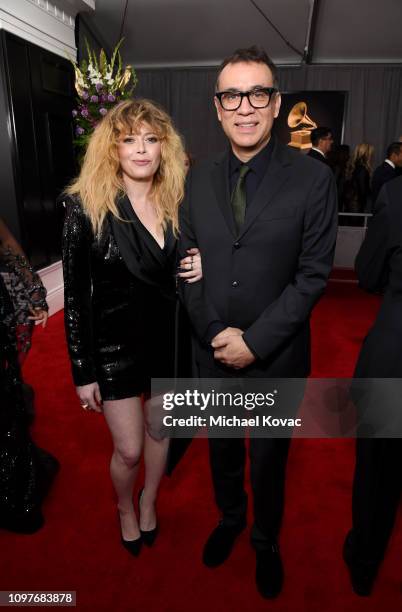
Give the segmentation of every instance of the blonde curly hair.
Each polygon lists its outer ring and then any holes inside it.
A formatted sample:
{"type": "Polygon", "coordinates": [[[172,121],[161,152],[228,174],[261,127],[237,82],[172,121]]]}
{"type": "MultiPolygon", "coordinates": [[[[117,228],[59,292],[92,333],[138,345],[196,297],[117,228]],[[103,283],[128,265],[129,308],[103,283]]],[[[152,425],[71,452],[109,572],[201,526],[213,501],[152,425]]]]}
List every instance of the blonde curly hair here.
{"type": "Polygon", "coordinates": [[[347,167],[346,174],[346,178],[351,178],[357,164],[364,166],[368,171],[371,175],[372,169],[372,160],[374,152],[374,146],[368,143],[361,143],[356,146],[347,167]]]}
{"type": "Polygon", "coordinates": [[[146,99],[135,99],[121,102],[111,109],[96,127],[89,141],[80,174],[66,190],[67,195],[79,196],[84,210],[91,222],[95,235],[100,235],[105,218],[108,212],[119,218],[116,202],[116,198],[124,194],[125,190],[117,149],[119,138],[124,134],[137,133],[143,123],[147,123],[161,142],[161,160],[160,165],[154,177],[150,195],[155,205],[158,220],[165,230],[167,222],[171,222],[175,235],[178,235],[178,208],[184,196],[185,166],[184,161],[185,155],[182,141],[168,114],[154,102],[146,99]]]}

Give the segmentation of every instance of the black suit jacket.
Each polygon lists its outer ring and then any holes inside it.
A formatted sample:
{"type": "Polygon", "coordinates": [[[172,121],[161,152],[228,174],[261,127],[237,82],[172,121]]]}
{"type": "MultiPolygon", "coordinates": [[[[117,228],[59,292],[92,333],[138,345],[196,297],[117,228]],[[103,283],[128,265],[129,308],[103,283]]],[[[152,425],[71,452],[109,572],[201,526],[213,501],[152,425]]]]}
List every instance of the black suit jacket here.
{"type": "Polygon", "coordinates": [[[326,157],[315,150],[314,149],[310,149],[306,156],[308,156],[321,162],[327,165],[329,165],[326,157]]]}
{"type": "Polygon", "coordinates": [[[377,319],[365,340],[356,366],[355,377],[369,377],[378,378],[385,377],[398,378],[402,377],[402,220],[402,176],[385,184],[379,195],[372,220],[369,225],[366,237],[361,247],[356,260],[356,269],[360,286],[370,292],[386,292],[377,319]]]}
{"type": "Polygon", "coordinates": [[[233,326],[243,329],[246,343],[258,358],[255,363],[239,373],[243,376],[306,376],[310,368],[310,342],[309,319],[312,308],[323,292],[331,269],[336,238],[337,222],[336,188],[332,173],[326,165],[319,164],[276,141],[267,171],[252,202],[248,205],[244,224],[238,235],[235,229],[229,195],[228,174],[229,153],[199,164],[190,173],[184,202],[180,209],[180,232],[179,248],[180,258],[189,247],[197,246],[201,251],[204,277],[201,282],[193,284],[180,283],[180,294],[190,316],[196,335],[196,361],[220,373],[228,370],[213,359],[213,351],[209,344],[211,327],[221,322],[222,327],[233,326]]]}
{"type": "Polygon", "coordinates": [[[376,168],[373,174],[372,181],[372,194],[373,202],[375,202],[381,189],[384,184],[390,180],[394,179],[397,175],[396,170],[386,162],[384,161],[381,165],[376,168]]]}

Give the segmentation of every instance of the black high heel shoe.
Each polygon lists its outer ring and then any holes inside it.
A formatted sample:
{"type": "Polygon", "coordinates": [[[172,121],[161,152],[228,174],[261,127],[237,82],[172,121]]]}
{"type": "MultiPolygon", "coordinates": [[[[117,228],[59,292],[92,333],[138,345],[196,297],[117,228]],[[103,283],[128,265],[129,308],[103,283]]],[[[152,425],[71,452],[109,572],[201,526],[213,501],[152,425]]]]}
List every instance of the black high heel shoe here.
{"type": "Polygon", "coordinates": [[[142,538],[141,536],[135,540],[128,541],[123,539],[123,537],[121,537],[121,542],[124,548],[132,555],[136,557],[138,557],[140,553],[142,546],[142,538]]]}
{"type": "MultiPolygon", "coordinates": [[[[136,557],[138,557],[140,553],[142,546],[143,542],[142,535],[138,538],[134,540],[125,540],[121,533],[121,542],[124,548],[132,555],[136,557]]],[[[118,517],[120,528],[121,531],[121,526],[120,515],[118,511],[118,517]]]]}
{"type": "MultiPolygon", "coordinates": [[[[143,542],[146,546],[151,547],[154,543],[158,534],[159,530],[158,524],[156,522],[156,527],[151,530],[147,530],[145,531],[140,528],[141,538],[143,542]]],[[[138,495],[138,504],[140,508],[140,506],[141,499],[144,489],[145,488],[141,488],[138,495]]]]}

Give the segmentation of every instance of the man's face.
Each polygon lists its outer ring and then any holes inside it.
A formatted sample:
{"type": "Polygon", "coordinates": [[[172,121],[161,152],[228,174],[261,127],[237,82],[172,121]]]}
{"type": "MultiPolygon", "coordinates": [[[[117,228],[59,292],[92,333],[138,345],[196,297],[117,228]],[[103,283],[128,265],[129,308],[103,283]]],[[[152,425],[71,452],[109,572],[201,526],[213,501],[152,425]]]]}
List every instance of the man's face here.
{"type": "MultiPolygon", "coordinates": [[[[273,94],[269,104],[266,108],[253,108],[246,97],[243,97],[240,107],[236,110],[227,111],[222,108],[215,96],[215,103],[219,121],[232,146],[233,151],[242,161],[246,161],[255,155],[265,146],[269,139],[274,119],[278,116],[281,101],[279,94],[273,94]]],[[[262,63],[248,62],[241,62],[233,64],[229,64],[224,68],[219,77],[218,89],[220,92],[227,91],[245,92],[260,88],[273,87],[273,77],[269,67],[262,63]]]]}
{"type": "Polygon", "coordinates": [[[320,139],[319,146],[319,147],[326,155],[331,149],[334,141],[331,133],[330,133],[325,137],[320,139]]]}
{"type": "Polygon", "coordinates": [[[402,167],[402,146],[399,151],[399,153],[394,154],[392,160],[397,167],[402,167]]]}

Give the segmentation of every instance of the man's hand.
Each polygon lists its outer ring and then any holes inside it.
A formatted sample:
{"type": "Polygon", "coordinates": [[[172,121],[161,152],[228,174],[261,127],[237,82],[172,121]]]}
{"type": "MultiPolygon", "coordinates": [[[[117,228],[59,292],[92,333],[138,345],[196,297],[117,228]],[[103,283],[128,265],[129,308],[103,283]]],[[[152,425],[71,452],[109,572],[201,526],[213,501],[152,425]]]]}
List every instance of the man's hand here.
{"type": "Polygon", "coordinates": [[[236,336],[240,336],[243,334],[243,330],[242,330],[238,328],[231,327],[227,327],[221,332],[215,336],[211,342],[211,344],[213,348],[217,348],[217,345],[213,344],[216,342],[221,343],[221,341],[225,340],[226,341],[229,337],[234,335],[236,336]]]}
{"type": "Polygon", "coordinates": [[[226,328],[215,337],[211,344],[214,349],[214,358],[218,360],[225,365],[237,369],[241,369],[246,367],[255,361],[255,358],[253,354],[247,346],[242,337],[243,331],[237,328],[226,328]]]}

